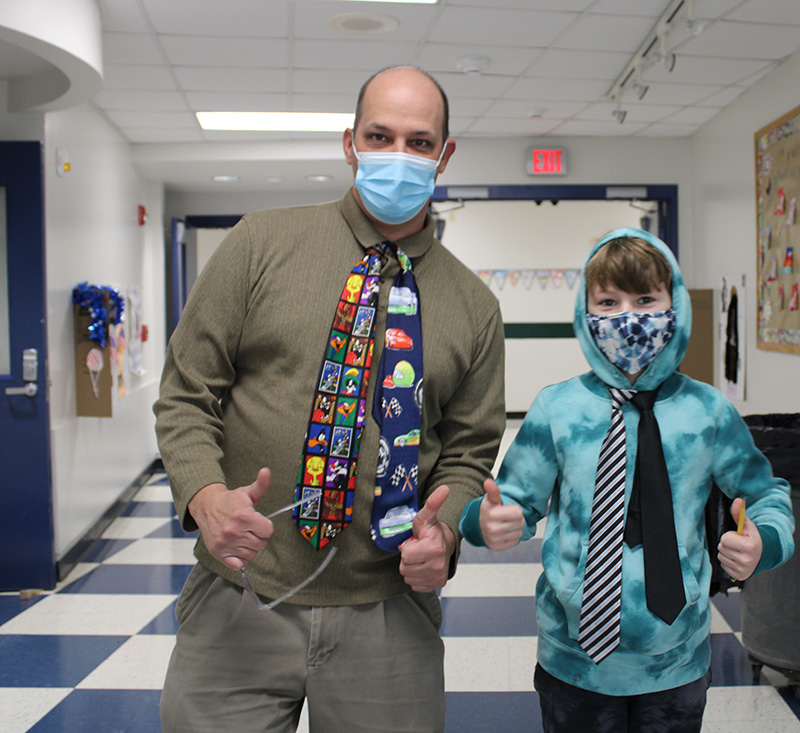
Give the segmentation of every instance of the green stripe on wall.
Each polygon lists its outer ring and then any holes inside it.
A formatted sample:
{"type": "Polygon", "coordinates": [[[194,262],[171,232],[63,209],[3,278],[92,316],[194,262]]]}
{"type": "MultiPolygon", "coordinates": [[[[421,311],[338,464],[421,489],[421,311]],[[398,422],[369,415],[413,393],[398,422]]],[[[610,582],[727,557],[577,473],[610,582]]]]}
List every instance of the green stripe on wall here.
{"type": "Polygon", "coordinates": [[[568,322],[562,323],[504,323],[505,337],[509,339],[574,338],[573,324],[568,322]]]}

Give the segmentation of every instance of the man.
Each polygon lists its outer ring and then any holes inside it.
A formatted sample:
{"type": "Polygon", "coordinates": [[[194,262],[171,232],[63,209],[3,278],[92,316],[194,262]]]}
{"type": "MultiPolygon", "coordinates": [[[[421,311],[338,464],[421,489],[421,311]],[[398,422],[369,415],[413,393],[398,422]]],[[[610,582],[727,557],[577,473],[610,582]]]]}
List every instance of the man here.
{"type": "Polygon", "coordinates": [[[503,330],[497,301],[480,281],[435,240],[427,206],[435,177],[444,170],[456,146],[448,136],[446,95],[430,76],[412,67],[394,67],[375,74],[360,91],[354,127],[343,134],[344,155],[356,175],[355,185],[340,202],[255,213],[244,217],[221,244],[196,283],[168,349],[156,413],[159,444],[183,527],[201,530],[195,553],[198,559],[178,602],[179,630],[162,697],[162,720],[166,731],[294,731],[306,698],[311,731],[442,731],[444,726],[443,649],[438,633],[442,615],[435,592],[456,569],[459,514],[468,500],[479,495],[494,462],[504,425],[503,330]],[[328,394],[331,363],[319,364],[342,346],[346,321],[363,326],[346,307],[352,277],[365,279],[377,287],[356,297],[374,301],[375,349],[360,340],[344,365],[364,397],[360,405],[328,394]],[[380,426],[400,414],[402,393],[415,395],[417,424],[388,444],[380,426]],[[424,388],[405,358],[385,377],[378,372],[383,358],[405,354],[424,335],[424,388]],[[358,467],[324,455],[342,447],[341,425],[351,427],[358,467]],[[418,449],[412,468],[395,469],[382,490],[390,454],[418,449]],[[386,327],[389,318],[416,315],[418,303],[422,333],[386,327]],[[342,517],[326,522],[307,518],[346,508],[342,517]],[[243,591],[243,569],[258,599],[243,591]],[[390,496],[404,504],[382,511],[390,496]],[[394,523],[399,511],[407,525],[394,523]]]}

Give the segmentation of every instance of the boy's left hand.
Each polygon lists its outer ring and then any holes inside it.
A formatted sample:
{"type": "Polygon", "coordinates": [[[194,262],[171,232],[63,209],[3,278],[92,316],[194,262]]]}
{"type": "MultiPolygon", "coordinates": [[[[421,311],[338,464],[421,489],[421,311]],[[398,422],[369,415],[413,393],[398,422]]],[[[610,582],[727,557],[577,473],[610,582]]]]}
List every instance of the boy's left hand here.
{"type": "MultiPolygon", "coordinates": [[[[752,575],[761,558],[763,546],[759,531],[753,522],[745,515],[743,530],[741,536],[735,531],[729,531],[722,535],[718,548],[718,556],[723,569],[733,578],[737,580],[744,580],[752,575]]],[[[743,500],[738,498],[732,502],[731,512],[734,519],[738,521],[739,513],[743,500]]]]}

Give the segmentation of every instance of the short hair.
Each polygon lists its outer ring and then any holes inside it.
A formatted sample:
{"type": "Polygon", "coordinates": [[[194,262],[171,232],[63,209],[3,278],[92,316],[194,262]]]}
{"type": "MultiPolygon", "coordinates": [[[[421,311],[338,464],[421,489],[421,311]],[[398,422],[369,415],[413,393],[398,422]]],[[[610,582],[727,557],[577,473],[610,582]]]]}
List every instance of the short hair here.
{"type": "Polygon", "coordinates": [[[641,238],[624,236],[610,240],[596,252],[585,267],[584,278],[587,295],[596,284],[602,288],[611,284],[628,293],[639,294],[650,292],[662,285],[671,293],[672,287],[672,269],[665,255],[654,246],[641,238]]]}
{"type": "Polygon", "coordinates": [[[449,104],[447,96],[440,84],[430,74],[419,68],[414,66],[397,65],[384,68],[373,74],[362,86],[358,94],[355,112],[355,117],[353,125],[354,133],[360,121],[363,98],[370,83],[378,76],[386,71],[403,68],[412,68],[422,74],[432,82],[440,93],[443,107],[443,119],[442,123],[443,145],[449,137],[449,104]]]}

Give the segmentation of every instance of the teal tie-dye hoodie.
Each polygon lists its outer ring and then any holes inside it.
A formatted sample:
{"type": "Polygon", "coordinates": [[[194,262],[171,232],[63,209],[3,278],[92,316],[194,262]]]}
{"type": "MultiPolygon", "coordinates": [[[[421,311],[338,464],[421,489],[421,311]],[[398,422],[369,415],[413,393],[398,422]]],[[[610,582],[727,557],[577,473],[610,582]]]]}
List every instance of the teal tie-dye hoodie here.
{"type": "MultiPolygon", "coordinates": [[[[621,608],[621,637],[619,647],[598,665],[580,648],[577,641],[594,485],[600,446],[610,425],[611,407],[608,386],[631,389],[627,377],[600,352],[587,327],[585,283],[581,278],[574,315],[574,329],[592,371],[542,390],[535,400],[500,468],[498,482],[504,504],[515,503],[522,508],[526,524],[523,540],[534,536],[537,522],[548,516],[542,547],[542,573],[537,584],[538,662],[552,675],[575,686],[609,695],[632,695],[673,688],[703,677],[710,665],[710,569],[703,512],[713,481],[730,497],[745,497],[748,516],[760,530],[764,548],[757,572],[774,568],[787,560],[793,552],[793,520],[787,481],[772,476],[770,465],[754,445],[747,426],[731,403],[717,389],[676,372],[690,340],[691,302],[675,258],[662,240],[633,227],[612,231],[597,244],[590,256],[611,239],[623,236],[640,237],[660,250],[672,266],[672,300],[676,315],[675,335],[638,378],[633,389],[659,391],[654,411],[658,421],[672,489],[676,529],[687,604],[671,626],[656,616],[646,607],[642,548],[624,545],[621,608]]],[[[628,402],[622,408],[626,429],[627,464],[626,511],[630,499],[637,446],[638,409],[628,402]]],[[[461,519],[461,533],[471,544],[484,545],[479,523],[479,498],[466,506],[461,519]]]]}

